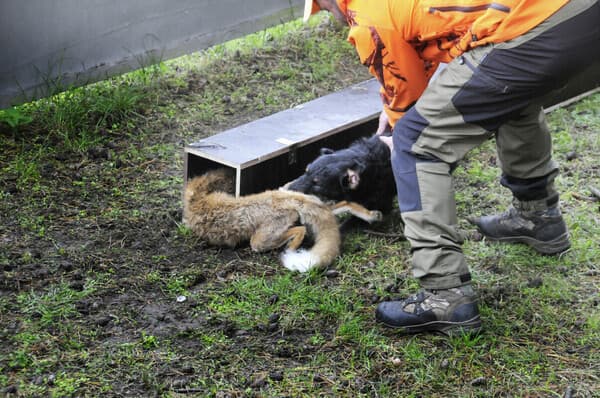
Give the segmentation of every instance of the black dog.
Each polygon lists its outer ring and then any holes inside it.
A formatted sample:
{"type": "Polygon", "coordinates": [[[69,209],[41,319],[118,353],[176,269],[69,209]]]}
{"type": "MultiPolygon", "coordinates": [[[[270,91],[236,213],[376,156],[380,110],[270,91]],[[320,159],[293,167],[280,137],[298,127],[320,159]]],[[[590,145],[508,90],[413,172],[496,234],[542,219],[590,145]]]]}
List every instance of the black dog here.
{"type": "Polygon", "coordinates": [[[317,196],[325,200],[340,201],[344,200],[356,202],[371,210],[378,210],[384,213],[391,211],[396,193],[396,189],[390,161],[390,149],[376,136],[355,141],[347,148],[335,151],[327,148],[321,148],[321,155],[308,165],[304,174],[286,185],[285,188],[317,196]]]}

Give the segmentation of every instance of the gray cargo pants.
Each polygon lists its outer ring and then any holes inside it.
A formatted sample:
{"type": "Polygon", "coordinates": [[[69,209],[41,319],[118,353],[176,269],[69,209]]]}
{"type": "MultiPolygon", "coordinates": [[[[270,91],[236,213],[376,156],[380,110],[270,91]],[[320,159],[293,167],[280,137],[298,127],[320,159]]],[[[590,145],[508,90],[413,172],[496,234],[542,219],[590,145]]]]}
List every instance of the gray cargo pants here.
{"type": "Polygon", "coordinates": [[[559,200],[552,183],[557,173],[557,165],[551,158],[551,139],[540,104],[540,97],[563,85],[569,78],[600,59],[600,7],[597,0],[571,0],[551,17],[524,35],[503,43],[476,48],[453,60],[423,94],[416,104],[396,124],[393,131],[394,148],[392,162],[398,193],[399,205],[405,225],[405,234],[411,245],[413,275],[420,280],[422,287],[429,289],[446,289],[470,283],[471,276],[461,249],[462,238],[457,229],[457,218],[451,173],[456,164],[470,150],[495,134],[498,156],[503,174],[501,183],[510,189],[516,198],[523,201],[547,199],[550,203],[559,200]]]}

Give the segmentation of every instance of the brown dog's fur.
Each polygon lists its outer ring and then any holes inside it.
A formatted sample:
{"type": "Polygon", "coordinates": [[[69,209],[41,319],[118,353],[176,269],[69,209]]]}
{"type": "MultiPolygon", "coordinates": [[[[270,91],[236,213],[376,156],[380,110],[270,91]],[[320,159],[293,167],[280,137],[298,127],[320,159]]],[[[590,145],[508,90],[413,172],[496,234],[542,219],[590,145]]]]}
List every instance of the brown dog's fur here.
{"type": "Polygon", "coordinates": [[[368,221],[374,221],[381,218],[381,214],[375,211],[371,212],[358,205],[346,202],[339,203],[330,208],[316,197],[296,192],[281,190],[273,190],[237,198],[230,194],[233,189],[233,178],[226,169],[217,169],[192,179],[188,182],[184,192],[184,222],[191,228],[193,232],[213,245],[221,245],[233,247],[249,240],[252,250],[260,252],[275,249],[286,245],[287,249],[282,258],[283,264],[286,268],[303,272],[313,267],[328,266],[339,254],[341,239],[335,214],[349,212],[368,221]],[[297,251],[308,232],[313,235],[315,244],[309,251],[297,251]]]}

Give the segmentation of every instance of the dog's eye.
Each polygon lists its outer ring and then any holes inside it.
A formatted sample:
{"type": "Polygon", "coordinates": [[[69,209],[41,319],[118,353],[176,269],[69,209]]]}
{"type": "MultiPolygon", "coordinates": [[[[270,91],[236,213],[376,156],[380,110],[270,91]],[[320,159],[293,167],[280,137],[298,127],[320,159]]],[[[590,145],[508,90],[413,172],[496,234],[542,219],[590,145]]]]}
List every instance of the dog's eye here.
{"type": "Polygon", "coordinates": [[[340,183],[342,187],[347,188],[348,188],[350,184],[350,180],[348,175],[345,175],[341,177],[340,183]]]}

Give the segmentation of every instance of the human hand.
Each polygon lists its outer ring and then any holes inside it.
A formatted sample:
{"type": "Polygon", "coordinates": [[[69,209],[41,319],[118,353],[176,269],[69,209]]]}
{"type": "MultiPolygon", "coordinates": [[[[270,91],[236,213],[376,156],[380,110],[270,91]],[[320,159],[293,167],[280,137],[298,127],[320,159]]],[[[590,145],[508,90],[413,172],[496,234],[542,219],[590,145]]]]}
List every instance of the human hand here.
{"type": "Polygon", "coordinates": [[[393,138],[394,137],[390,136],[379,135],[379,139],[390,148],[390,151],[393,152],[393,138]]]}
{"type": "Polygon", "coordinates": [[[389,119],[386,112],[383,109],[379,117],[379,121],[378,128],[375,134],[380,135],[386,132],[390,131],[389,119]]]}

